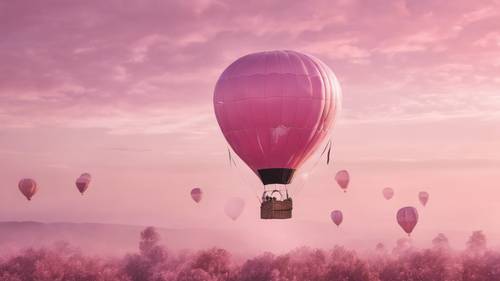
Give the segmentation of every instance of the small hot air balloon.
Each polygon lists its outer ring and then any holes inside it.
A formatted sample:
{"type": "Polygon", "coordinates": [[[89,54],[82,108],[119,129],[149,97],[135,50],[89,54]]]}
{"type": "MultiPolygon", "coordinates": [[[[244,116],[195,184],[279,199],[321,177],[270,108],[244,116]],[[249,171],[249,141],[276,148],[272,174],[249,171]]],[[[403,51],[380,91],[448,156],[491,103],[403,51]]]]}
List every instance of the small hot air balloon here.
{"type": "Polygon", "coordinates": [[[31,199],[37,191],[38,189],[37,183],[32,179],[30,178],[23,178],[25,179],[21,179],[18,185],[18,187],[22,194],[29,200],[31,200],[31,199]]]}
{"type": "Polygon", "coordinates": [[[237,197],[233,198],[232,198],[227,201],[224,210],[226,215],[234,221],[240,216],[243,211],[245,205],[245,201],[241,198],[237,197]]]}
{"type": "Polygon", "coordinates": [[[83,173],[79,176],[81,177],[88,178],[90,181],[92,177],[91,178],[91,174],[87,173],[83,173]]]}
{"type": "Polygon", "coordinates": [[[341,211],[339,210],[335,210],[331,212],[330,216],[332,221],[338,226],[342,223],[343,219],[343,215],[341,211]]]}
{"type": "Polygon", "coordinates": [[[203,193],[201,189],[199,188],[193,188],[191,191],[191,196],[193,200],[197,203],[199,203],[201,201],[203,193]]]}
{"type": "Polygon", "coordinates": [[[339,186],[346,192],[347,190],[350,179],[350,178],[349,174],[347,170],[341,170],[339,171],[338,171],[335,177],[335,179],[339,186]]]}
{"type": "Polygon", "coordinates": [[[385,245],[383,243],[379,242],[380,243],[377,243],[375,248],[376,250],[376,251],[380,252],[385,250],[385,245]]]}
{"type": "Polygon", "coordinates": [[[416,225],[418,221],[418,213],[416,208],[412,207],[402,207],[397,213],[397,217],[396,215],[397,221],[398,223],[405,232],[409,235],[410,235],[416,225]]]}
{"type": "Polygon", "coordinates": [[[393,197],[394,193],[394,190],[392,188],[388,187],[384,188],[382,192],[385,199],[389,200],[393,197]]]}
{"type": "Polygon", "coordinates": [[[86,173],[84,173],[78,177],[75,183],[76,186],[80,193],[83,195],[86,190],[88,189],[90,182],[91,179],[90,174],[86,173]]]}
{"type": "Polygon", "coordinates": [[[260,179],[263,185],[278,184],[286,185],[291,183],[296,172],[313,153],[327,135],[340,108],[341,99],[340,86],[333,72],[323,62],[312,56],[294,51],[285,50],[253,53],[239,58],[225,69],[217,81],[214,92],[214,109],[217,121],[225,138],[233,150],[260,179]]]}
{"type": "Polygon", "coordinates": [[[427,203],[429,198],[429,194],[427,192],[423,191],[418,193],[420,194],[418,195],[419,199],[419,200],[423,206],[426,206],[427,203]]]}

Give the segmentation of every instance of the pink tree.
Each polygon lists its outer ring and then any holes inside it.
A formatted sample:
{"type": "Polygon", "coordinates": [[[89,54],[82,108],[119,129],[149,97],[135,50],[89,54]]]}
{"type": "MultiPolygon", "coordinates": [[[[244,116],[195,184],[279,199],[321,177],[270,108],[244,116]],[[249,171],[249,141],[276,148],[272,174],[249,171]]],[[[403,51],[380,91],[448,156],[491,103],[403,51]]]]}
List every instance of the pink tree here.
{"type": "Polygon", "coordinates": [[[194,260],[191,267],[194,270],[198,269],[203,271],[207,273],[214,280],[228,280],[230,276],[231,269],[230,264],[231,259],[229,254],[226,250],[218,248],[212,248],[212,249],[201,251],[194,260]]]}
{"type": "Polygon", "coordinates": [[[439,233],[432,241],[433,248],[437,250],[449,250],[449,243],[448,239],[443,233],[439,233]]]}
{"type": "Polygon", "coordinates": [[[163,274],[166,269],[167,253],[163,246],[157,244],[160,242],[160,236],[154,227],[147,227],[140,235],[141,239],[139,245],[140,254],[135,254],[125,257],[124,270],[127,275],[133,281],[157,281],[164,280],[163,274]]]}
{"type": "Polygon", "coordinates": [[[486,249],[487,244],[486,241],[486,237],[483,233],[482,231],[474,231],[467,242],[467,251],[471,254],[483,254],[486,249]]]}

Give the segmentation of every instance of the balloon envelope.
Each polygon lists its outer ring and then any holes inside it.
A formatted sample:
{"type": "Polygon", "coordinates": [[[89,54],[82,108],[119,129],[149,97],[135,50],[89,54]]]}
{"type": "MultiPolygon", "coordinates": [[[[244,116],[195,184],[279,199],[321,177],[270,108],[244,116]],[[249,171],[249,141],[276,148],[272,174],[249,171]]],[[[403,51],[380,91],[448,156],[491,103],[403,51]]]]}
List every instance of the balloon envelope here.
{"type": "Polygon", "coordinates": [[[429,198],[429,194],[427,192],[423,191],[424,192],[419,192],[419,195],[418,195],[420,203],[424,206],[426,206],[427,203],[429,198]]]}
{"type": "Polygon", "coordinates": [[[83,173],[79,176],[82,178],[86,178],[90,181],[92,178],[91,174],[87,173],[83,173]]]}
{"type": "Polygon", "coordinates": [[[240,216],[243,211],[245,205],[245,201],[242,198],[236,197],[227,201],[224,210],[226,215],[233,220],[235,220],[240,216]]]}
{"type": "Polygon", "coordinates": [[[404,207],[399,210],[396,217],[398,223],[401,227],[408,235],[412,232],[416,225],[418,221],[418,213],[416,208],[412,207],[404,207]]]}
{"type": "Polygon", "coordinates": [[[227,67],[218,79],[214,92],[214,107],[217,120],[224,136],[234,151],[259,177],[264,185],[271,184],[287,184],[291,182],[295,172],[312,153],[326,136],[340,106],[340,87],[334,74],[323,62],[309,55],[287,50],[253,53],[240,58],[227,67]]]}
{"type": "Polygon", "coordinates": [[[386,187],[388,188],[384,188],[382,192],[385,199],[389,200],[393,197],[394,193],[394,190],[392,188],[386,187]]]}
{"type": "Polygon", "coordinates": [[[22,178],[18,184],[18,187],[22,194],[29,200],[34,196],[38,189],[37,183],[32,179],[30,178],[24,178],[23,180],[22,178]]]}
{"type": "Polygon", "coordinates": [[[83,195],[84,192],[88,189],[90,182],[90,177],[89,177],[82,175],[79,177],[78,177],[75,183],[76,186],[80,193],[83,195]]]}
{"type": "Polygon", "coordinates": [[[332,221],[338,226],[342,223],[343,219],[343,215],[341,211],[339,210],[335,210],[331,212],[330,216],[332,221]]]}
{"type": "Polygon", "coordinates": [[[193,188],[191,191],[191,196],[193,200],[197,203],[199,203],[201,201],[203,193],[201,189],[199,188],[193,188]]]}
{"type": "Polygon", "coordinates": [[[345,193],[348,186],[350,180],[350,176],[347,170],[341,170],[339,171],[338,171],[335,177],[335,179],[338,184],[344,191],[345,193]]]}

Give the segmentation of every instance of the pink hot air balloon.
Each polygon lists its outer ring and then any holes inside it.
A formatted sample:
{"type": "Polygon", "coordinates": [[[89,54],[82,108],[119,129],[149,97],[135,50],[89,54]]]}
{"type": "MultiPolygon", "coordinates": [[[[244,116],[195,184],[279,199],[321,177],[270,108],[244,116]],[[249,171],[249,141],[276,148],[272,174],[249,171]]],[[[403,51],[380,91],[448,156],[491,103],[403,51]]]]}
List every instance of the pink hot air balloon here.
{"type": "Polygon", "coordinates": [[[292,180],[294,173],[314,151],[327,134],[340,107],[340,87],[333,73],[323,62],[309,55],[287,50],[253,53],[240,58],[234,62],[222,73],[217,82],[214,93],[214,104],[217,121],[227,141],[238,156],[257,174],[264,185],[273,184],[289,184],[292,180]]]}
{"type": "Polygon", "coordinates": [[[390,200],[394,195],[394,190],[392,188],[388,187],[387,187],[385,188],[384,188],[382,192],[385,199],[390,200]]]}
{"type": "Polygon", "coordinates": [[[418,195],[419,199],[419,200],[423,206],[426,206],[427,203],[429,198],[429,194],[427,192],[423,191],[418,193],[420,194],[418,195]]]}
{"type": "Polygon", "coordinates": [[[199,203],[201,201],[203,193],[201,189],[199,188],[193,188],[191,191],[191,196],[193,200],[197,203],[199,203]]]}
{"type": "Polygon", "coordinates": [[[342,170],[338,171],[335,177],[335,179],[340,187],[346,192],[350,179],[350,178],[349,174],[347,170],[342,170]]]}
{"type": "Polygon", "coordinates": [[[22,194],[29,200],[34,196],[38,189],[37,183],[32,179],[30,178],[25,178],[19,181],[18,187],[22,194]]]}
{"type": "Polygon", "coordinates": [[[330,216],[332,221],[338,226],[342,223],[343,219],[343,215],[341,211],[339,210],[335,210],[331,212],[330,216]]]}
{"type": "Polygon", "coordinates": [[[80,176],[80,177],[85,178],[86,178],[90,181],[92,177],[91,178],[91,174],[87,173],[82,173],[80,176]]]}
{"type": "Polygon", "coordinates": [[[234,221],[235,220],[240,216],[243,211],[245,205],[245,201],[241,198],[237,197],[233,198],[232,198],[226,202],[225,208],[224,210],[226,215],[234,221]]]}
{"type": "Polygon", "coordinates": [[[399,210],[396,217],[398,223],[405,232],[409,235],[410,235],[416,225],[418,221],[418,213],[416,208],[412,207],[404,207],[399,210]]]}
{"type": "Polygon", "coordinates": [[[87,176],[83,174],[79,177],[78,177],[75,183],[76,186],[80,193],[83,195],[86,190],[88,189],[90,182],[91,179],[90,176],[87,176]]]}

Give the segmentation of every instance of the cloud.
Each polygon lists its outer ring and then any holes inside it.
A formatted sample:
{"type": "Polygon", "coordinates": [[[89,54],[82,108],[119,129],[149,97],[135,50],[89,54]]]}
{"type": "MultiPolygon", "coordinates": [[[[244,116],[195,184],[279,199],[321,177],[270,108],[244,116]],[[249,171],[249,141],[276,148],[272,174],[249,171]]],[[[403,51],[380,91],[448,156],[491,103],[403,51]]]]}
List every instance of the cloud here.
{"type": "MultiPolygon", "coordinates": [[[[140,128],[144,132],[169,132],[186,124],[199,124],[198,112],[204,111],[205,120],[210,115],[212,90],[218,75],[233,59],[250,52],[271,49],[295,49],[312,53],[322,59],[333,68],[342,83],[347,118],[392,112],[391,118],[420,118],[439,111],[440,116],[453,116],[469,109],[469,114],[480,113],[485,108],[481,98],[470,98],[460,94],[471,90],[488,101],[498,85],[499,64],[490,58],[499,48],[495,26],[491,22],[499,19],[496,6],[489,1],[445,3],[430,1],[376,1],[368,3],[353,1],[316,1],[314,5],[300,1],[247,2],[243,1],[131,1],[124,4],[120,1],[80,1],[69,3],[62,1],[47,1],[42,4],[25,1],[11,1],[2,3],[2,23],[0,30],[4,37],[0,44],[0,121],[8,127],[50,125],[75,127],[100,126],[119,132],[138,131],[131,128],[140,128]],[[429,93],[434,93],[434,100],[458,100],[454,106],[421,106],[429,93]],[[181,125],[158,125],[164,122],[181,122],[181,125]]],[[[490,112],[500,109],[496,102],[490,112]]]]}
{"type": "Polygon", "coordinates": [[[467,13],[462,16],[462,21],[465,25],[473,23],[494,17],[498,17],[499,14],[496,6],[487,6],[483,7],[480,7],[477,9],[467,13]]]}
{"type": "MultiPolygon", "coordinates": [[[[377,49],[382,53],[388,54],[392,55],[400,53],[412,52],[425,51],[431,51],[435,44],[444,39],[433,32],[424,31],[426,32],[421,32],[400,38],[396,38],[395,42],[383,44],[383,45],[377,49]]],[[[444,51],[441,47],[438,51],[444,51]]]]}

